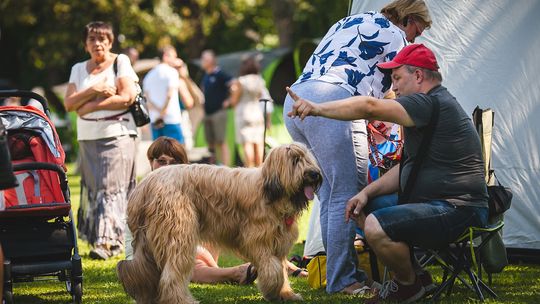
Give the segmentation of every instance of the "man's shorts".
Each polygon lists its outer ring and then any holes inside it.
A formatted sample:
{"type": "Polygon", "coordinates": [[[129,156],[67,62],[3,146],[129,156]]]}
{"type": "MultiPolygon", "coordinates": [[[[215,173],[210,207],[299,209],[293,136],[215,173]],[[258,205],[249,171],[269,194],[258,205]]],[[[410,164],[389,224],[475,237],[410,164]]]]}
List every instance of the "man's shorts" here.
{"type": "Polygon", "coordinates": [[[397,205],[397,194],[383,196],[377,197],[368,202],[364,210],[365,215],[372,214],[376,217],[385,233],[394,241],[399,242],[404,242],[411,245],[435,249],[440,248],[456,240],[459,236],[463,234],[466,228],[471,226],[480,227],[484,227],[487,223],[488,209],[484,208],[468,206],[455,206],[445,201],[439,200],[397,205]]]}
{"type": "Polygon", "coordinates": [[[155,140],[159,137],[161,136],[165,136],[173,138],[177,140],[182,144],[184,144],[185,140],[183,134],[180,124],[165,124],[160,128],[156,128],[152,123],[152,134],[153,140],[155,140]]]}
{"type": "Polygon", "coordinates": [[[227,110],[222,109],[215,113],[206,116],[204,120],[205,134],[207,144],[211,145],[220,144],[225,141],[225,137],[227,121],[227,110]]]}

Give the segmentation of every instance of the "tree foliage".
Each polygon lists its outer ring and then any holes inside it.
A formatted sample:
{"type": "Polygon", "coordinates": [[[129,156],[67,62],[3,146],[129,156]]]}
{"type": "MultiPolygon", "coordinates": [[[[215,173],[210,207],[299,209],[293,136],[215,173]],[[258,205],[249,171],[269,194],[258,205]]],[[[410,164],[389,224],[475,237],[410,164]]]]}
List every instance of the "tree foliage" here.
{"type": "Polygon", "coordinates": [[[85,25],[92,20],[108,21],[114,26],[116,36],[115,51],[130,46],[136,47],[143,57],[154,57],[159,47],[165,44],[173,44],[184,58],[196,58],[204,48],[211,48],[221,53],[253,48],[264,48],[282,46],[292,46],[298,39],[321,37],[335,21],[346,15],[348,1],[310,0],[88,0],[0,0],[0,79],[7,80],[14,86],[20,88],[30,88],[38,85],[46,88],[67,81],[72,64],[88,57],[83,48],[82,34],[85,25]]]}

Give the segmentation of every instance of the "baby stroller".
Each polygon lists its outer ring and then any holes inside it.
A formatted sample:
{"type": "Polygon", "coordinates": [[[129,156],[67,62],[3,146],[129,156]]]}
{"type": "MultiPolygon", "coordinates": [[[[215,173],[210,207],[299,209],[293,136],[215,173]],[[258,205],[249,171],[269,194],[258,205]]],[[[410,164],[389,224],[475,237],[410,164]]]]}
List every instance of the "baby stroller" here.
{"type": "Polygon", "coordinates": [[[18,183],[18,187],[0,191],[0,242],[3,248],[5,258],[4,265],[4,295],[5,303],[13,303],[13,282],[31,282],[38,278],[55,277],[65,283],[74,303],[82,303],[82,266],[77,245],[77,240],[70,203],[70,195],[65,172],[65,155],[54,126],[50,120],[50,114],[45,98],[32,92],[20,91],[0,91],[0,98],[11,97],[33,98],[41,103],[43,111],[30,106],[0,106],[0,119],[7,131],[7,136],[14,172],[18,183]]]}

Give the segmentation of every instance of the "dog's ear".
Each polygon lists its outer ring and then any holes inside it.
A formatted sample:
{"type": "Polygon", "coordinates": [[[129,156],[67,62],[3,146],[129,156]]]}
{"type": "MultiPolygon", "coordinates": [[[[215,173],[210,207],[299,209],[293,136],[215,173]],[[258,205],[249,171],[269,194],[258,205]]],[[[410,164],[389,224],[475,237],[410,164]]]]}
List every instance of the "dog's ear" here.
{"type": "Polygon", "coordinates": [[[271,202],[277,201],[285,195],[285,189],[280,178],[279,173],[283,168],[279,161],[280,152],[282,152],[281,149],[273,149],[265,160],[261,169],[262,176],[263,182],[263,192],[268,201],[271,202]]]}
{"type": "Polygon", "coordinates": [[[272,172],[267,172],[270,170],[263,170],[263,189],[264,195],[268,200],[269,202],[273,202],[278,200],[283,197],[285,190],[279,179],[278,173],[272,172]]]}

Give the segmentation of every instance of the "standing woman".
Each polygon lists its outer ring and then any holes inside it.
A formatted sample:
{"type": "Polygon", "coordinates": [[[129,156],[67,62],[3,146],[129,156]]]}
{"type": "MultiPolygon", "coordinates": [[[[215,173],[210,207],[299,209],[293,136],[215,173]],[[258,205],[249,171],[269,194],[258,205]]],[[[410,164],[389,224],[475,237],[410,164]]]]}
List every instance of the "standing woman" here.
{"type": "Polygon", "coordinates": [[[76,64],[72,68],[64,102],[66,109],[77,113],[77,135],[79,146],[81,181],[81,201],[78,213],[78,226],[79,235],[91,244],[90,257],[96,259],[107,259],[121,253],[124,241],[125,217],[127,198],[135,184],[135,155],[137,130],[130,113],[125,111],[133,101],[136,93],[134,84],[138,79],[127,56],[122,54],[118,55],[110,52],[114,39],[113,30],[110,24],[99,21],[94,21],[85,26],[84,39],[85,50],[90,54],[90,59],[76,64]]]}
{"type": "MultiPolygon", "coordinates": [[[[378,63],[391,60],[407,43],[412,41],[431,25],[431,19],[425,2],[421,0],[395,0],[387,5],[379,12],[369,12],[349,16],[340,20],[330,28],[308,61],[301,76],[292,87],[298,95],[318,103],[360,95],[370,95],[380,99],[391,86],[390,74],[385,74],[376,67],[378,63]]],[[[323,243],[327,254],[327,283],[326,292],[331,293],[342,292],[348,294],[357,294],[365,292],[372,285],[363,273],[357,271],[357,259],[353,244],[355,233],[355,225],[342,220],[347,202],[351,198],[366,185],[368,151],[367,146],[365,121],[348,122],[310,116],[303,121],[290,119],[286,114],[292,110],[293,99],[287,95],[284,105],[284,118],[286,126],[293,139],[306,144],[313,152],[323,172],[323,182],[317,196],[321,203],[320,218],[323,243]]]]}
{"type": "Polygon", "coordinates": [[[235,134],[236,142],[242,145],[243,152],[246,163],[246,167],[257,167],[261,165],[263,160],[264,138],[264,117],[260,105],[259,99],[262,97],[269,98],[269,93],[266,87],[266,83],[260,74],[260,66],[257,60],[254,56],[250,56],[242,61],[239,71],[239,77],[231,85],[231,91],[230,98],[231,104],[235,109],[235,134]]]}

